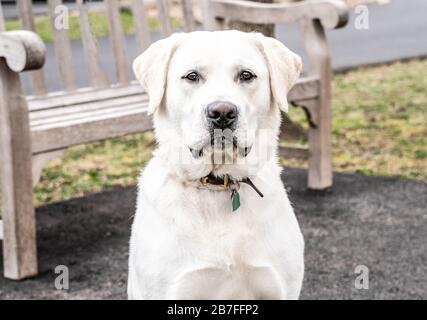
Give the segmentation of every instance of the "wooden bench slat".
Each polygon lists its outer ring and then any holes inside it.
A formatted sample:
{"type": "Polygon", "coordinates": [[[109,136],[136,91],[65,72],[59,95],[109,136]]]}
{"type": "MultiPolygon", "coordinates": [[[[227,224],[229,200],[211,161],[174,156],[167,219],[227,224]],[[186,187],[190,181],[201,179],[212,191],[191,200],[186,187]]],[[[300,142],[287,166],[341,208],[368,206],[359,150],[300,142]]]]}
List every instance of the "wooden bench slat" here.
{"type": "Polygon", "coordinates": [[[30,111],[30,119],[37,119],[53,117],[57,115],[61,115],[80,111],[101,109],[102,108],[107,108],[111,106],[120,105],[127,103],[131,103],[140,101],[144,101],[148,100],[148,96],[144,92],[139,94],[125,95],[114,97],[107,99],[103,100],[89,101],[85,103],[80,103],[72,104],[65,106],[59,106],[55,108],[48,108],[38,109],[30,111]]]}
{"type": "MultiPolygon", "coordinates": [[[[288,23],[294,22],[306,19],[311,20],[320,20],[323,26],[327,28],[335,28],[340,27],[346,24],[348,20],[348,13],[346,3],[338,1],[314,1],[310,3],[303,1],[296,3],[259,3],[251,1],[233,0],[202,0],[208,3],[206,5],[209,11],[209,14],[215,17],[226,18],[233,20],[250,23],[259,24],[265,24],[288,23]]],[[[214,25],[210,25],[212,18],[208,22],[207,29],[211,29],[214,25]]]]}
{"type": "Polygon", "coordinates": [[[0,32],[2,32],[6,30],[4,17],[1,2],[0,3],[0,32]]]}
{"type": "Polygon", "coordinates": [[[34,16],[32,8],[32,1],[30,0],[23,0],[17,2],[17,8],[22,28],[25,30],[36,31],[34,16]]]}
{"type": "Polygon", "coordinates": [[[91,30],[90,22],[89,18],[87,5],[83,4],[83,0],[77,0],[77,5],[79,13],[80,24],[82,36],[82,42],[84,51],[84,55],[86,60],[86,65],[88,69],[88,73],[90,81],[93,86],[102,87],[108,85],[109,81],[107,76],[102,70],[99,63],[100,58],[97,45],[91,30]]]}
{"type": "Polygon", "coordinates": [[[75,75],[74,70],[72,63],[72,55],[70,41],[68,34],[68,30],[59,25],[60,18],[57,11],[58,8],[63,5],[62,0],[48,0],[48,4],[49,14],[51,18],[51,23],[54,37],[54,41],[55,55],[62,83],[65,90],[71,91],[76,89],[75,75]]]}
{"type": "Polygon", "coordinates": [[[157,0],[157,5],[160,22],[161,29],[161,33],[162,37],[166,37],[170,35],[172,32],[172,25],[170,17],[170,11],[169,4],[168,0],[157,0]]]}
{"type": "Polygon", "coordinates": [[[113,106],[108,108],[104,108],[92,110],[85,112],[79,112],[73,113],[66,115],[60,115],[56,117],[35,120],[31,122],[31,130],[41,130],[47,128],[53,128],[62,127],[68,123],[85,123],[95,121],[99,119],[114,118],[114,117],[122,114],[135,113],[145,112],[147,108],[148,102],[135,102],[127,105],[113,106]]]}
{"type": "Polygon", "coordinates": [[[119,5],[117,0],[105,0],[109,19],[109,25],[110,33],[116,65],[117,78],[119,83],[127,83],[131,81],[130,72],[126,54],[124,36],[123,29],[121,24],[120,13],[119,5]]]}
{"type": "Polygon", "coordinates": [[[61,92],[54,93],[42,98],[36,97],[29,97],[27,100],[30,112],[44,109],[57,108],[96,101],[106,100],[119,97],[145,93],[143,89],[139,84],[135,83],[133,84],[116,86],[116,85],[106,88],[88,88],[80,89],[74,92],[61,92]]]}
{"type": "MultiPolygon", "coordinates": [[[[22,25],[22,29],[31,31],[36,32],[36,28],[34,18],[32,7],[32,3],[31,0],[21,0],[17,2],[17,6],[19,18],[22,25]]],[[[48,91],[44,73],[42,68],[41,70],[32,71],[30,74],[31,87],[34,95],[45,95],[48,91]]]]}
{"type": "Polygon", "coordinates": [[[125,135],[147,131],[152,129],[152,121],[145,111],[136,113],[132,112],[120,114],[113,117],[108,117],[104,119],[100,118],[96,121],[85,123],[70,123],[66,124],[62,127],[45,130],[32,130],[31,134],[32,138],[32,150],[33,154],[45,153],[51,151],[58,150],[77,145],[89,143],[125,135]]]}
{"type": "MultiPolygon", "coordinates": [[[[68,115],[61,116],[54,118],[43,120],[38,120],[31,128],[33,131],[64,127],[74,124],[82,124],[91,122],[95,122],[101,120],[110,119],[108,118],[114,119],[118,118],[123,115],[133,114],[137,114],[146,111],[148,103],[143,103],[139,102],[125,106],[121,106],[120,108],[113,108],[97,110],[92,111],[84,113],[76,113],[68,115]]],[[[123,122],[122,125],[127,126],[123,122]]]]}
{"type": "Polygon", "coordinates": [[[187,32],[190,32],[195,30],[195,22],[193,10],[193,1],[191,0],[182,0],[182,7],[183,17],[185,24],[185,28],[183,29],[187,32]]]}
{"type": "Polygon", "coordinates": [[[96,101],[83,104],[78,104],[65,107],[57,108],[44,109],[28,113],[32,122],[39,120],[46,120],[60,116],[82,112],[82,113],[89,112],[96,110],[112,108],[125,106],[129,104],[140,102],[148,102],[148,97],[144,93],[139,95],[135,95],[115,98],[113,98],[106,100],[96,101]]]}
{"type": "Polygon", "coordinates": [[[136,32],[136,37],[139,49],[142,52],[149,46],[150,42],[150,37],[147,25],[145,12],[143,0],[132,0],[131,4],[134,21],[136,32]]]}

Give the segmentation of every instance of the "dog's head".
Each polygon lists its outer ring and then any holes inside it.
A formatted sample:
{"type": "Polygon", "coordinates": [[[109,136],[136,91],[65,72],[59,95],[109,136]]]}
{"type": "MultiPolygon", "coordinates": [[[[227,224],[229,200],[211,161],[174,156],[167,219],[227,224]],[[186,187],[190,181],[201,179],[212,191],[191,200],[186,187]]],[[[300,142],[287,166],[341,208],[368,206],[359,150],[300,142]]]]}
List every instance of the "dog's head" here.
{"type": "Polygon", "coordinates": [[[301,69],[301,59],[277,40],[255,33],[245,33],[237,31],[178,33],[155,43],[134,61],[134,70],[137,78],[146,90],[150,98],[148,112],[154,115],[156,136],[159,143],[159,152],[168,160],[178,173],[188,179],[196,179],[213,172],[219,175],[228,173],[236,177],[250,175],[252,170],[259,170],[260,166],[271,160],[275,161],[275,156],[280,119],[280,110],[288,111],[287,94],[299,76],[301,69]]]}

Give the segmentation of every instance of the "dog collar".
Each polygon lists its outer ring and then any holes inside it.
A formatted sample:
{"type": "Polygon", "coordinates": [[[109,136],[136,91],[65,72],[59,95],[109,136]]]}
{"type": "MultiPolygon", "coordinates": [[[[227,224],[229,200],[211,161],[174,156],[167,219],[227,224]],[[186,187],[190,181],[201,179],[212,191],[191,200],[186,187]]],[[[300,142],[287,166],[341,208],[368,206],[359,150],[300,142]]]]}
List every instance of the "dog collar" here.
{"type": "Polygon", "coordinates": [[[240,195],[238,191],[240,188],[240,183],[244,183],[250,186],[257,192],[260,197],[263,197],[263,195],[258,188],[254,185],[252,181],[247,177],[240,179],[235,179],[227,174],[222,177],[214,176],[212,172],[210,174],[200,179],[200,188],[203,188],[218,191],[231,191],[232,212],[236,211],[240,206],[240,195]]]}

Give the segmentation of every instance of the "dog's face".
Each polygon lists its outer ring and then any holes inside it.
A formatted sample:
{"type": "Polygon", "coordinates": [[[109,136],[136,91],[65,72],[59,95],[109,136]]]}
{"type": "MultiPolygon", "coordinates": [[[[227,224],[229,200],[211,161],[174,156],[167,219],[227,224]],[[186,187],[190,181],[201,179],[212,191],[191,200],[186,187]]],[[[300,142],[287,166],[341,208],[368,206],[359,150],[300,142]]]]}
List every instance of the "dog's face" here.
{"type": "Polygon", "coordinates": [[[185,34],[176,34],[168,38],[157,42],[134,61],[135,74],[150,96],[149,112],[154,114],[156,134],[163,157],[168,159],[179,173],[190,179],[197,179],[213,171],[217,174],[230,174],[236,176],[245,176],[250,174],[249,169],[258,170],[260,166],[274,156],[280,119],[279,109],[287,111],[286,94],[298,77],[301,69],[301,59],[276,40],[258,34],[233,31],[219,31],[215,32],[196,32],[185,34]]]}

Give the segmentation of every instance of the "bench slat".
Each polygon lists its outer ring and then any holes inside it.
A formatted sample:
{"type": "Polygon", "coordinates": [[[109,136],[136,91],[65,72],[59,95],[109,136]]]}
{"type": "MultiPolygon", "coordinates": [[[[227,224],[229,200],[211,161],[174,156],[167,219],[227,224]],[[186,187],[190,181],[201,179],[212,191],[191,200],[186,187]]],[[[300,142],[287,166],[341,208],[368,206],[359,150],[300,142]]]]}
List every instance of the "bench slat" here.
{"type": "Polygon", "coordinates": [[[149,45],[150,43],[150,39],[149,32],[147,26],[146,18],[143,0],[132,0],[131,5],[134,18],[134,22],[136,30],[136,37],[139,48],[141,52],[145,50],[149,45]]]}
{"type": "Polygon", "coordinates": [[[106,3],[109,21],[109,26],[111,38],[116,65],[117,78],[119,83],[127,83],[131,81],[129,67],[126,54],[124,36],[123,29],[121,24],[120,13],[119,5],[117,0],[106,0],[106,3]]]}
{"type": "MultiPolygon", "coordinates": [[[[22,26],[23,30],[29,30],[35,32],[36,30],[31,0],[20,0],[22,1],[17,1],[17,5],[18,13],[22,26]]],[[[45,95],[48,91],[44,74],[43,69],[30,72],[31,87],[34,95],[45,95]]]]}
{"type": "Polygon", "coordinates": [[[37,121],[51,121],[50,119],[73,114],[80,113],[84,114],[90,112],[98,110],[105,110],[110,108],[114,108],[125,107],[130,104],[149,101],[146,94],[139,94],[141,95],[136,95],[114,98],[107,100],[92,102],[84,104],[79,104],[65,107],[49,109],[44,109],[34,112],[30,112],[30,116],[31,124],[35,125],[37,121]]]}
{"type": "Polygon", "coordinates": [[[86,61],[86,65],[88,69],[89,78],[93,86],[102,87],[108,85],[109,81],[107,76],[102,70],[99,63],[100,59],[97,45],[91,30],[90,22],[89,18],[87,5],[83,4],[83,0],[77,0],[77,5],[79,13],[80,24],[82,36],[82,42],[86,61]]]}
{"type": "MultiPolygon", "coordinates": [[[[327,28],[335,28],[340,27],[346,24],[348,20],[348,13],[346,3],[339,1],[312,1],[310,4],[305,1],[301,1],[297,3],[276,3],[272,4],[258,3],[252,1],[232,0],[203,0],[208,2],[209,14],[215,17],[225,18],[242,22],[258,24],[266,24],[291,23],[305,19],[310,20],[317,20],[321,21],[322,25],[327,28]]],[[[207,26],[208,29],[212,26],[207,26]]]]}
{"type": "Polygon", "coordinates": [[[68,30],[66,29],[60,24],[61,20],[60,14],[68,15],[68,11],[63,12],[57,11],[63,5],[62,0],[48,0],[49,14],[51,18],[51,23],[54,36],[54,41],[55,55],[57,62],[62,83],[65,90],[71,91],[76,89],[76,86],[74,70],[72,63],[72,55],[70,41],[68,34],[68,30]]]}
{"type": "Polygon", "coordinates": [[[157,0],[157,5],[159,16],[161,29],[161,33],[162,37],[166,37],[170,35],[172,32],[172,25],[170,17],[170,10],[168,0],[157,0]]]}
{"type": "Polygon", "coordinates": [[[184,30],[187,32],[190,32],[195,30],[195,23],[193,9],[193,5],[192,0],[182,0],[182,9],[185,26],[184,30]]]}
{"type": "Polygon", "coordinates": [[[0,32],[2,32],[6,30],[4,17],[1,3],[0,1],[0,32]]]}
{"type": "MultiPolygon", "coordinates": [[[[116,119],[124,115],[134,114],[145,113],[148,104],[139,102],[138,103],[127,105],[129,106],[122,106],[119,108],[112,108],[92,111],[84,114],[80,113],[76,113],[69,115],[55,118],[45,122],[39,121],[38,120],[38,124],[34,125],[31,129],[33,131],[38,131],[51,129],[58,128],[63,128],[75,124],[81,124],[95,122],[102,120],[109,119],[116,119]]],[[[123,127],[127,124],[122,123],[123,127]]]]}
{"type": "Polygon", "coordinates": [[[66,106],[88,103],[89,102],[106,100],[118,97],[140,94],[144,93],[143,88],[135,82],[135,83],[128,85],[116,85],[106,88],[88,88],[80,89],[74,92],[60,92],[54,93],[42,98],[34,97],[29,97],[27,100],[30,112],[46,109],[60,108],[66,106]]]}
{"type": "Polygon", "coordinates": [[[69,124],[60,128],[55,128],[48,130],[34,130],[31,132],[32,138],[32,150],[33,154],[44,153],[50,151],[58,150],[77,145],[89,143],[125,135],[146,131],[152,129],[152,121],[145,111],[137,113],[122,114],[117,116],[86,123],[69,124]]]}

